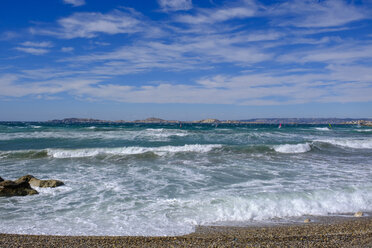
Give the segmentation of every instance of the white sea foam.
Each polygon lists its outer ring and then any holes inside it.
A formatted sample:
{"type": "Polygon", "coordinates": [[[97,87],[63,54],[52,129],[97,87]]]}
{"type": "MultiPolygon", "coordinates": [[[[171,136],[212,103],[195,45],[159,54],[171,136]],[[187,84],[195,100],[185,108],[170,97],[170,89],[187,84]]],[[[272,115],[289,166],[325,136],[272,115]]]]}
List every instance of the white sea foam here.
{"type": "Polygon", "coordinates": [[[305,143],[303,144],[287,144],[274,146],[274,150],[277,152],[282,153],[303,153],[307,152],[311,150],[311,147],[309,143],[305,143]]]}
{"type": "Polygon", "coordinates": [[[318,127],[314,129],[317,129],[315,130],[324,131],[329,131],[331,130],[327,127],[318,127]]]}
{"type": "MultiPolygon", "coordinates": [[[[20,217],[13,210],[16,206],[12,203],[4,202],[2,206],[4,211],[12,211],[9,217],[3,218],[0,227],[0,233],[15,233],[61,235],[143,235],[147,236],[180,235],[192,232],[196,225],[208,225],[216,223],[267,221],[274,218],[287,218],[306,215],[319,215],[336,214],[359,211],[371,211],[372,199],[371,188],[349,190],[321,190],[309,192],[295,192],[258,194],[247,197],[223,194],[211,196],[207,195],[200,195],[183,198],[158,199],[150,201],[137,199],[130,202],[107,197],[97,197],[92,203],[91,199],[77,201],[72,195],[64,198],[58,198],[59,194],[53,195],[47,192],[33,198],[29,197],[22,198],[23,205],[31,204],[46,204],[46,208],[32,208],[33,214],[28,213],[29,209],[24,210],[24,216],[20,217]],[[58,201],[50,206],[50,199],[44,200],[49,195],[58,201]]],[[[107,189],[107,184],[101,186],[107,189]]],[[[80,194],[79,198],[85,196],[80,194]]]]}
{"type": "Polygon", "coordinates": [[[360,132],[372,132],[372,129],[358,129],[355,131],[360,132]]]}
{"type": "Polygon", "coordinates": [[[372,149],[372,139],[349,139],[343,138],[345,139],[323,139],[315,140],[315,142],[327,143],[338,146],[350,148],[359,149],[372,149]]]}
{"type": "Polygon", "coordinates": [[[165,141],[169,139],[169,137],[176,136],[182,137],[188,135],[188,132],[184,130],[170,129],[162,129],[134,130],[126,130],[120,129],[113,131],[99,131],[93,132],[90,130],[96,130],[98,127],[93,126],[85,128],[86,131],[52,131],[54,132],[48,131],[29,132],[5,133],[0,135],[0,140],[27,139],[45,139],[49,138],[68,139],[99,139],[126,140],[136,140],[140,139],[161,141],[165,141]]]}
{"type": "Polygon", "coordinates": [[[149,128],[144,131],[141,133],[147,136],[163,137],[166,138],[172,136],[179,136],[181,137],[186,136],[188,135],[187,131],[175,129],[166,129],[162,128],[158,129],[149,128]]]}
{"type": "Polygon", "coordinates": [[[211,151],[212,149],[222,147],[222,146],[217,144],[213,145],[207,145],[193,144],[195,145],[173,146],[151,147],[132,147],[110,148],[97,148],[75,149],[47,149],[48,155],[55,158],[69,158],[88,157],[92,157],[100,155],[129,155],[140,154],[148,152],[152,152],[160,156],[165,155],[170,153],[187,152],[194,152],[203,153],[211,151]]]}
{"type": "Polygon", "coordinates": [[[189,213],[189,219],[190,223],[203,225],[215,222],[252,221],[252,220],[259,221],[275,218],[285,218],[306,215],[322,215],[361,211],[370,211],[372,202],[372,193],[366,189],[360,191],[356,190],[350,191],[338,191],[326,190],[303,193],[271,193],[250,197],[240,197],[228,196],[225,198],[218,198],[195,201],[180,201],[180,205],[187,211],[189,209],[193,210],[198,209],[193,213],[189,213]]]}

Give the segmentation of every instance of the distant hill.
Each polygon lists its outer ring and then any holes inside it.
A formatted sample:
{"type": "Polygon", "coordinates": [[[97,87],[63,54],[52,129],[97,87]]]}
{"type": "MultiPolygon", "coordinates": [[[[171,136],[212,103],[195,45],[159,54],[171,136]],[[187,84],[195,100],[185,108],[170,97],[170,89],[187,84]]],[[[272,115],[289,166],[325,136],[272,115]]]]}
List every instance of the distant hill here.
{"type": "Polygon", "coordinates": [[[84,118],[64,118],[66,119],[58,120],[52,120],[47,122],[54,123],[72,124],[77,123],[103,123],[112,122],[110,121],[96,119],[84,118]]]}
{"type": "Polygon", "coordinates": [[[372,118],[362,118],[358,119],[348,118],[260,118],[241,120],[229,120],[207,119],[195,121],[164,120],[159,118],[152,117],[143,120],[127,121],[122,120],[116,121],[111,121],[95,119],[87,118],[67,118],[60,120],[52,120],[47,122],[52,123],[72,124],[77,123],[164,123],[162,124],[171,123],[193,123],[210,124],[215,123],[228,124],[232,123],[236,124],[241,123],[264,124],[280,124],[278,123],[287,124],[340,124],[369,125],[372,123],[372,118]]]}
{"type": "Polygon", "coordinates": [[[352,124],[352,122],[357,122],[361,120],[370,121],[372,120],[372,119],[364,118],[359,119],[347,118],[256,118],[258,119],[239,120],[242,122],[256,123],[275,124],[280,124],[278,123],[287,124],[339,124],[352,124]]]}

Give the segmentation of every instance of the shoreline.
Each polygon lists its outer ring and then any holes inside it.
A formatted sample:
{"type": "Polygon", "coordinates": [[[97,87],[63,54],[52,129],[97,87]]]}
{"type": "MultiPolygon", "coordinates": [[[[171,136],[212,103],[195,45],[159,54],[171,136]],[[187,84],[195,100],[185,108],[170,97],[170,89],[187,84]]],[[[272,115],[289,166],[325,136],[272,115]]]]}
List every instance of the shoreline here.
{"type": "Polygon", "coordinates": [[[350,217],[346,218],[332,217],[319,217],[317,222],[291,224],[293,223],[258,226],[197,226],[195,232],[186,235],[178,236],[161,236],[157,237],[147,236],[68,236],[46,235],[2,234],[0,234],[0,247],[113,247],[117,246],[122,247],[288,247],[372,247],[372,216],[367,216],[363,217],[350,217]]]}

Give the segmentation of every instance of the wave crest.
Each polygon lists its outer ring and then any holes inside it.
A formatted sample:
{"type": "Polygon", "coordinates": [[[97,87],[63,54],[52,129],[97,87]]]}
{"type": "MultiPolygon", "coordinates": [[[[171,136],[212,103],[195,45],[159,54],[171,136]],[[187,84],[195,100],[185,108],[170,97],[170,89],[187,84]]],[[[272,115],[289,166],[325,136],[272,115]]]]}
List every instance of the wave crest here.
{"type": "Polygon", "coordinates": [[[274,146],[274,150],[277,152],[282,153],[303,153],[307,152],[311,150],[311,147],[309,143],[306,143],[302,144],[286,144],[282,145],[274,146]]]}
{"type": "Polygon", "coordinates": [[[130,155],[141,154],[151,152],[155,154],[160,156],[165,155],[170,153],[187,152],[196,152],[203,153],[211,151],[212,149],[221,147],[221,145],[206,145],[194,144],[196,145],[173,146],[151,147],[133,147],[111,148],[97,148],[75,149],[68,150],[66,149],[48,149],[47,152],[49,156],[56,158],[71,158],[88,157],[92,157],[100,155],[130,155]]]}
{"type": "Polygon", "coordinates": [[[326,143],[333,145],[338,146],[356,149],[372,149],[372,139],[323,139],[321,140],[315,140],[315,142],[326,143]]]}

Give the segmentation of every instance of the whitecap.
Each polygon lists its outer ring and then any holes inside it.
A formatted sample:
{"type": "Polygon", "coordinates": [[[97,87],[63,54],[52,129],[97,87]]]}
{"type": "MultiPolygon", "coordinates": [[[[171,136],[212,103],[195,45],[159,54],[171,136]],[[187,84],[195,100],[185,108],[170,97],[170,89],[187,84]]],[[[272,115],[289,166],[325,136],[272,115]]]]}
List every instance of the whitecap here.
{"type": "Polygon", "coordinates": [[[74,149],[47,149],[48,155],[55,158],[71,158],[88,157],[92,157],[100,155],[131,155],[140,154],[148,152],[152,152],[160,156],[172,153],[187,152],[192,152],[205,153],[211,151],[212,149],[221,147],[222,145],[217,144],[213,145],[207,145],[193,144],[195,145],[173,146],[151,147],[131,147],[109,148],[96,148],[74,149]]]}
{"type": "Polygon", "coordinates": [[[287,144],[274,146],[274,150],[277,152],[282,153],[303,153],[307,152],[311,150],[311,147],[309,143],[305,143],[303,144],[287,144]]]}
{"type": "Polygon", "coordinates": [[[314,141],[318,142],[326,143],[338,146],[356,149],[372,149],[372,139],[322,139],[320,140],[316,140],[314,141]]]}
{"type": "Polygon", "coordinates": [[[372,129],[357,129],[359,130],[355,130],[358,132],[372,132],[372,129]]]}
{"type": "Polygon", "coordinates": [[[329,131],[331,130],[327,127],[318,127],[314,129],[317,129],[315,130],[324,131],[329,131]]]}

